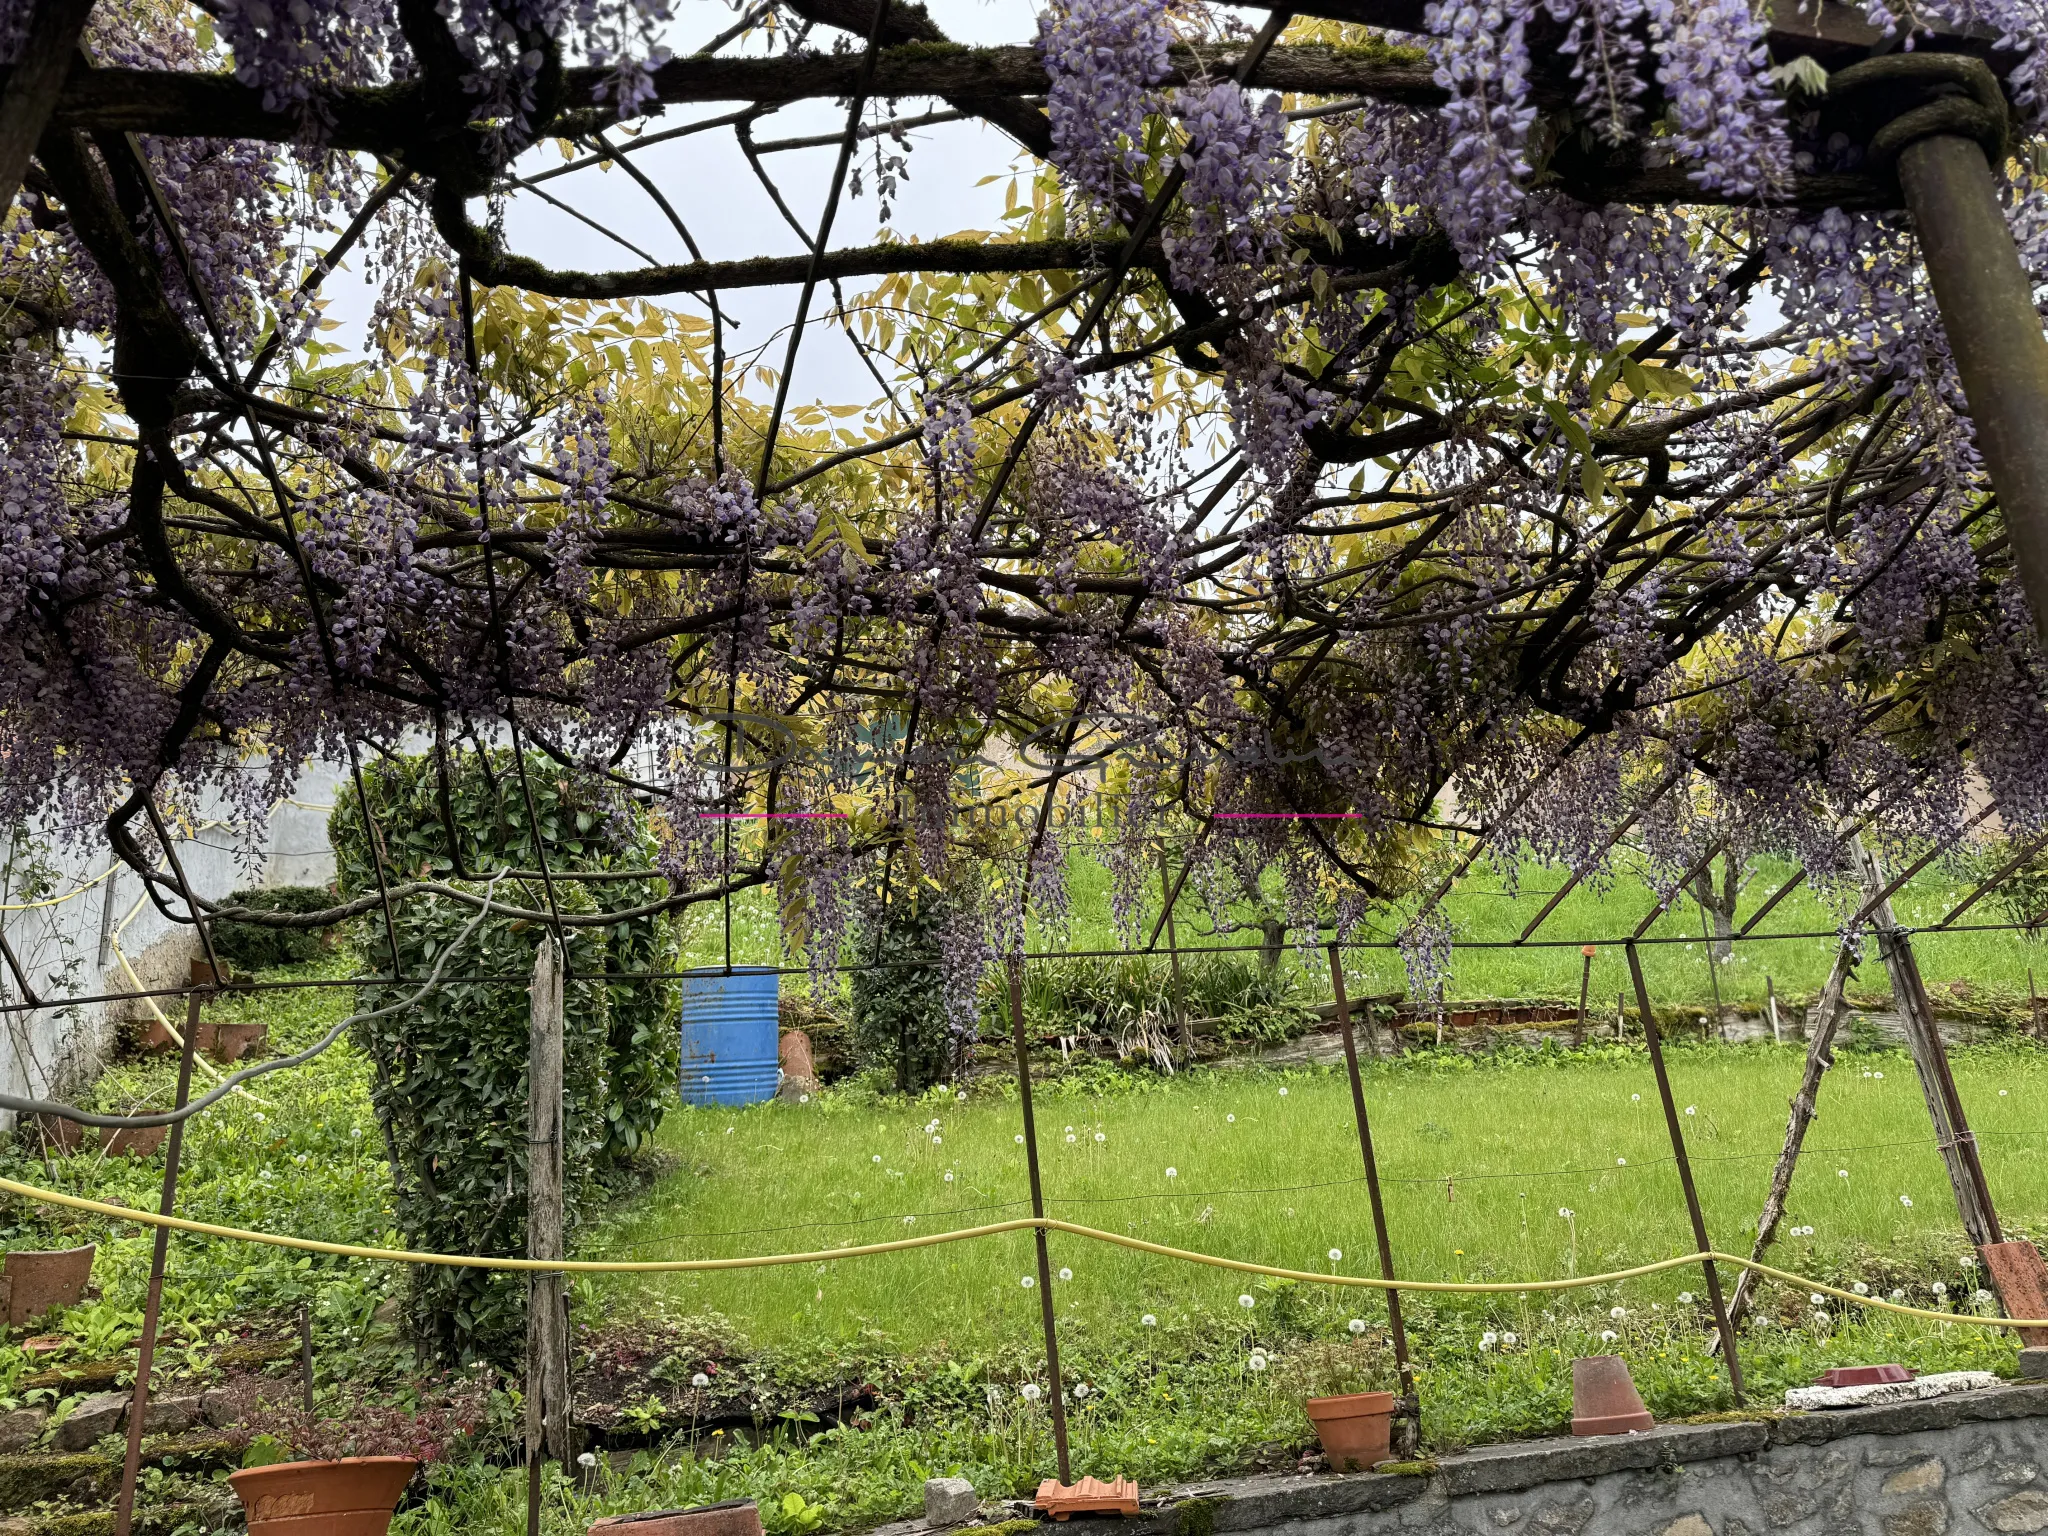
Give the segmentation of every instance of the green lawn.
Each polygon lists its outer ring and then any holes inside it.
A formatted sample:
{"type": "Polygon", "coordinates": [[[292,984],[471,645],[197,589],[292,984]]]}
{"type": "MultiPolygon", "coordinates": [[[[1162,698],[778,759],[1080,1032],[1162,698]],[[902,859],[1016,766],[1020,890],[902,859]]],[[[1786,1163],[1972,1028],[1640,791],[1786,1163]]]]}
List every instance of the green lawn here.
{"type": "MultiPolygon", "coordinates": [[[[1399,1272],[1419,1279],[1488,1280],[1606,1272],[1693,1247],[1651,1076],[1639,1048],[1515,1065],[1381,1064],[1367,1086],[1399,1272]]],[[[1348,1091],[1340,1072],[1211,1071],[1170,1085],[1091,1072],[1041,1090],[1040,1131],[1050,1214],[1177,1247],[1312,1271],[1375,1272],[1348,1091]]],[[[1005,1091],[896,1104],[830,1094],[823,1103],[675,1111],[659,1135],[682,1168],[619,1210],[589,1247],[612,1256],[697,1257],[826,1249],[1002,1219],[1028,1209],[1017,1105],[1005,1091]]],[[[1960,1249],[1955,1214],[1911,1065],[1901,1054],[1844,1055],[1828,1080],[1786,1224],[1815,1229],[1777,1250],[1787,1268],[1880,1284],[1960,1249]]],[[[725,1314],[762,1343],[879,1329],[902,1342],[1028,1339],[1038,1325],[1028,1233],[841,1263],[605,1281],[597,1291],[725,1314]]],[[[1670,1057],[1710,1231],[1722,1247],[1746,1250],[1801,1066],[1795,1047],[1677,1048],[1670,1057]]],[[[1055,1237],[1055,1263],[1075,1273],[1055,1286],[1060,1314],[1138,1341],[1141,1316],[1233,1318],[1245,1277],[1068,1237],[1055,1237]]],[[[2048,1059],[2025,1048],[1958,1052],[1955,1068],[2007,1226],[2048,1231],[2048,1188],[2037,1175],[2048,1059]]],[[[1699,1289],[1698,1277],[1674,1274],[1630,1285],[1632,1305],[1699,1289]]],[[[1380,1314],[1376,1298],[1331,1289],[1313,1303],[1331,1313],[1380,1314]]],[[[1504,1323],[1542,1303],[1494,1302],[1504,1323]]]]}
{"type": "MultiPolygon", "coordinates": [[[[550,1480],[547,1531],[568,1536],[599,1515],[741,1496],[761,1498],[773,1536],[847,1527],[914,1511],[924,1476],[960,1471],[987,1495],[1024,1493],[1051,1465],[1048,1416],[1019,1389],[1046,1380],[1029,1236],[1019,1234],[896,1255],[720,1274],[578,1280],[573,1315],[594,1349],[671,1321],[717,1348],[769,1419],[836,1382],[873,1382],[884,1401],[864,1427],[806,1436],[801,1425],[709,1460],[692,1454],[687,1433],[588,1489],[550,1480]]],[[[1691,1249],[1646,1059],[1635,1042],[1568,1053],[1507,1050],[1481,1058],[1425,1051],[1372,1066],[1368,1091],[1385,1174],[1397,1264],[1410,1277],[1483,1280],[1593,1273],[1691,1249]]],[[[1052,1249],[1067,1382],[1089,1388],[1073,1410],[1077,1465],[1159,1483],[1291,1463],[1310,1435],[1298,1405],[1334,1358],[1392,1383],[1377,1295],[1268,1282],[1057,1235],[1052,1249]]],[[[1207,1068],[1171,1081],[1091,1063],[1042,1084],[1039,1117],[1053,1213],[1175,1246],[1315,1271],[1370,1274],[1372,1246],[1345,1083],[1328,1069],[1207,1068]]],[[[652,1185],[602,1211],[577,1239],[578,1257],[692,1257],[816,1250],[988,1221],[1026,1208],[1015,1089],[999,1081],[913,1103],[878,1099],[857,1083],[807,1104],[672,1112],[658,1139],[668,1166],[652,1185]]],[[[1571,1357],[1618,1348],[1661,1418],[1732,1407],[1693,1275],[1676,1274],[1556,1296],[1407,1297],[1430,1448],[1555,1431],[1568,1412],[1571,1357]]],[[[1788,1224],[1814,1227],[1773,1254],[1789,1269],[1966,1308],[1975,1283],[1906,1057],[1845,1049],[1828,1085],[1788,1224]]],[[[364,1063],[346,1046],[201,1119],[191,1139],[180,1208],[201,1218],[349,1240],[393,1241],[364,1063]]],[[[388,1329],[364,1338],[371,1308],[403,1280],[397,1269],[180,1237],[165,1298],[171,1361],[264,1310],[273,1322],[310,1302],[323,1383],[396,1378],[406,1360],[388,1329]]],[[[1713,1233],[1722,1247],[1745,1249],[1800,1061],[1798,1048],[1675,1046],[1670,1056],[1713,1233]]],[[[1754,1403],[1766,1406],[1828,1364],[1890,1359],[1923,1369],[2012,1366],[2009,1334],[1810,1307],[1803,1292],[1772,1286],[1741,1348],[1754,1403]]],[[[2027,1041],[1959,1049],[1954,1063],[2010,1233],[2048,1232],[2048,1191],[2032,1173],[2048,1059],[2027,1041]]],[[[63,1323],[88,1354],[132,1342],[139,1319],[148,1237],[17,1204],[0,1236],[22,1244],[101,1238],[103,1295],[63,1323]]],[[[436,1471],[433,1497],[402,1515],[399,1536],[522,1530],[523,1474],[476,1461],[436,1471]]],[[[154,1201],[157,1167],[74,1157],[46,1170],[17,1156],[7,1171],[139,1205],[154,1201]]],[[[229,1006],[270,1016],[277,1048],[309,1042],[350,994],[247,995],[229,1006]]],[[[96,1099],[125,1106],[162,1096],[169,1068],[161,1061],[110,1073],[96,1099]]],[[[30,1365],[22,1351],[0,1346],[0,1408],[30,1365]]]]}
{"type": "MultiPolygon", "coordinates": [[[[1458,883],[1444,904],[1456,936],[1449,993],[1456,999],[1579,999],[1582,941],[1604,940],[1591,968],[1590,1009],[1611,1021],[1618,994],[1633,996],[1620,940],[1631,933],[1657,900],[1640,878],[1624,869],[1600,892],[1582,884],[1563,900],[1526,946],[1510,947],[1563,882],[1561,871],[1526,866],[1512,896],[1491,864],[1483,861],[1458,883]]],[[[1818,936],[1740,941],[1718,973],[1724,1003],[1756,1011],[1764,1005],[1767,977],[1780,1000],[1800,1007],[1818,995],[1834,958],[1833,933],[1854,908],[1832,904],[1803,883],[1770,910],[1756,931],[1818,936]]],[[[2013,1019],[2026,1018],[2030,967],[2048,987],[2048,948],[2014,931],[1942,933],[1915,938],[1917,958],[1938,1003],[2013,1019]]],[[[1703,1008],[1713,996],[1700,910],[1689,897],[1680,900],[1650,930],[1640,951],[1654,1002],[1703,1008]]],[[[1130,947],[1108,920],[1108,874],[1091,858],[1076,852],[1067,865],[1074,917],[1064,932],[1032,925],[1032,948],[1121,951],[1130,947]]],[[[733,960],[741,964],[784,964],[772,894],[755,890],[733,902],[733,960]]],[[[1907,925],[1938,923],[1976,884],[1936,864],[1919,873],[1892,899],[1899,921],[1907,925]]],[[[1405,991],[1406,979],[1391,918],[1372,925],[1367,937],[1386,946],[1347,952],[1347,977],[1354,993],[1405,991]]],[[[687,965],[719,964],[724,954],[724,922],[717,908],[692,913],[683,944],[687,965]]],[[[1176,917],[1183,946],[1253,943],[1257,932],[1215,933],[1192,894],[1183,896],[1176,917]]],[[[1743,890],[1735,923],[1746,922],[1793,872],[1782,860],[1760,859],[1743,890]]],[[[1873,950],[1851,987],[1853,997],[1882,1005],[1890,990],[1873,950]]],[[[1989,897],[1959,920],[1961,926],[2008,921],[1989,897]]],[[[1306,991],[1327,996],[1327,970],[1319,958],[1305,968],[1306,991]]],[[[1157,918],[1157,892],[1143,922],[1148,936],[1157,918]]],[[[793,976],[785,984],[802,991],[808,984],[793,976]]]]}

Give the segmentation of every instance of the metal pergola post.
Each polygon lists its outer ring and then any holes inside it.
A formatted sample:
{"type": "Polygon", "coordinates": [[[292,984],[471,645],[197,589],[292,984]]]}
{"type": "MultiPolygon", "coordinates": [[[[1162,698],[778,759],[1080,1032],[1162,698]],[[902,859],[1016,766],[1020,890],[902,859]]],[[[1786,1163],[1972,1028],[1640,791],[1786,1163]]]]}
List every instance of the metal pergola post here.
{"type": "Polygon", "coordinates": [[[1042,1223],[1034,1228],[1036,1277],[1049,1380],[1049,1400],[1059,1480],[1062,1485],[1073,1484],[1056,1328],[1056,1314],[1051,1289],[1051,1272],[1046,1230],[1042,1224],[1045,1213],[1031,1086],[1031,1075],[1022,996],[1022,957],[1013,954],[1006,963],[1008,997],[1018,1074],[1023,1130],[1033,1217],[1042,1223]]]}
{"type": "MultiPolygon", "coordinates": [[[[1709,1254],[1712,1249],[1689,1160],[1683,1132],[1662,1053],[1660,1033],[1653,1014],[1635,941],[1625,943],[1625,951],[1642,1021],[1647,1049],[1650,1057],[1694,1237],[1699,1253],[1709,1254]]],[[[1713,1258],[1701,1258],[1704,1279],[1728,1371],[1735,1404],[1739,1407],[1744,1404],[1744,1391],[1733,1329],[1713,1258]]]]}
{"type": "MultiPolygon", "coordinates": [[[[1380,1182],[1363,1089],[1338,943],[1333,941],[1327,946],[1336,1015],[1342,1040],[1382,1278],[1390,1282],[1396,1278],[1380,1182]]],[[[1402,1411],[1419,1419],[1419,1408],[1398,1291],[1390,1286],[1386,1291],[1390,1332],[1402,1398],[1402,1411]]]]}
{"type": "Polygon", "coordinates": [[[1830,98],[1875,90],[1885,92],[1888,119],[1870,136],[1871,159],[1895,166],[1983,458],[1998,499],[2038,635],[2048,640],[2048,345],[2027,275],[2000,203],[1992,162],[2004,156],[2009,116],[2000,83],[1987,65],[1973,56],[1917,52],[1876,57],[1840,71],[1830,80],[1830,98]]]}

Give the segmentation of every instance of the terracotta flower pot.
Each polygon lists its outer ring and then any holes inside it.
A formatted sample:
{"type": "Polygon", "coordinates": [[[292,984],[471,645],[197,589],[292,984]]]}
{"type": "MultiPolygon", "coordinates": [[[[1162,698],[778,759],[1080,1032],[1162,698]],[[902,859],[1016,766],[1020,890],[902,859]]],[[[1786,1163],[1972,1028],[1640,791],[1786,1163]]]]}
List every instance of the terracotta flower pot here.
{"type": "Polygon", "coordinates": [[[53,1309],[76,1305],[82,1298],[88,1283],[97,1246],[88,1245],[73,1250],[9,1252],[0,1263],[0,1269],[8,1283],[7,1326],[20,1327],[37,1319],[53,1309]]]}
{"type": "Polygon", "coordinates": [[[44,1156],[69,1156],[83,1145],[85,1128],[81,1123],[58,1116],[45,1114],[36,1116],[36,1125],[44,1156]]]}
{"type": "Polygon", "coordinates": [[[781,1033],[779,1040],[779,1059],[782,1076],[778,1092],[779,1097],[792,1100],[818,1092],[819,1084],[809,1035],[803,1030],[788,1030],[781,1033]]]}
{"type": "MultiPolygon", "coordinates": [[[[175,1053],[180,1049],[179,1040],[173,1037],[172,1029],[162,1019],[152,1018],[144,1031],[142,1043],[144,1049],[154,1054],[175,1053]]],[[[213,1021],[201,1019],[193,1030],[196,1051],[213,1052],[215,1048],[217,1026],[213,1021]]],[[[183,1027],[181,1023],[178,1027],[181,1034],[183,1027]]]]}
{"type": "Polygon", "coordinates": [[[240,1059],[249,1051],[262,1045],[267,1040],[267,1025],[259,1022],[247,1023],[227,1023],[217,1026],[211,1046],[212,1054],[223,1063],[231,1063],[240,1059]]]}
{"type": "Polygon", "coordinates": [[[146,1158],[154,1155],[161,1147],[168,1133],[168,1127],[156,1126],[140,1128],[118,1129],[105,1132],[103,1146],[108,1155],[127,1155],[146,1158]]]}
{"type": "Polygon", "coordinates": [[[757,1503],[752,1500],[736,1500],[721,1503],[677,1510],[632,1514],[599,1520],[588,1528],[589,1536],[763,1536],[757,1503]]]}
{"type": "Polygon", "coordinates": [[[367,1457],[325,1461],[292,1462],[231,1472],[229,1480],[247,1512],[249,1536],[385,1536],[397,1504],[419,1463],[408,1457],[367,1457]]]}
{"type": "Polygon", "coordinates": [[[1391,1392],[1366,1392],[1305,1400],[1304,1408],[1316,1430],[1327,1459],[1334,1470],[1366,1470],[1390,1457],[1391,1425],[1397,1396],[1391,1392]]]}
{"type": "Polygon", "coordinates": [[[1647,1431],[1656,1425],[1638,1393],[1624,1360],[1619,1355],[1600,1355],[1573,1360],[1573,1435],[1585,1437],[1647,1431]]]}

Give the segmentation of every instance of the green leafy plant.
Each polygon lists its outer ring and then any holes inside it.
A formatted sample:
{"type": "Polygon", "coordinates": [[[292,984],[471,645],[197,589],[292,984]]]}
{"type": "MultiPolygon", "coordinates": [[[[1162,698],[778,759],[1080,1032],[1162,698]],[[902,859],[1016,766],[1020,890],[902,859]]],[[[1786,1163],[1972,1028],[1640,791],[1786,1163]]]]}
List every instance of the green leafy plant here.
{"type": "Polygon", "coordinates": [[[1392,1356],[1383,1336],[1375,1333],[1354,1337],[1313,1339],[1290,1349],[1277,1361],[1279,1384],[1291,1395],[1303,1399],[1338,1396],[1377,1390],[1391,1390],[1395,1383],[1392,1356]]]}
{"type": "Polygon", "coordinates": [[[949,1075],[955,1067],[957,1044],[949,1022],[938,971],[941,935],[947,915],[945,897],[925,888],[865,916],[855,937],[855,953],[867,967],[852,973],[852,1033],[855,1056],[863,1067],[888,1069],[899,1092],[919,1094],[949,1075]]]}
{"type": "MultiPolygon", "coordinates": [[[[490,916],[477,927],[444,983],[413,1006],[359,1025],[355,1039],[374,1066],[372,1098],[391,1160],[398,1223],[410,1242],[449,1253],[499,1254],[524,1252],[530,999],[520,981],[460,979],[530,975],[544,928],[522,918],[490,916]]],[[[540,828],[534,840],[515,760],[502,752],[447,763],[432,756],[384,761],[365,771],[365,785],[387,869],[481,895],[488,876],[512,868],[529,874],[499,881],[495,898],[509,906],[579,913],[644,905],[659,893],[655,878],[578,879],[584,875],[646,868],[652,843],[634,807],[601,781],[534,758],[526,765],[540,828]]],[[[605,1169],[645,1143],[673,1091],[674,1053],[667,986],[607,973],[660,971],[670,940],[653,917],[566,929],[564,1193],[568,1227],[575,1231],[605,1169]]],[[[515,1276],[432,1266],[411,1277],[415,1332],[446,1357],[510,1361],[518,1355],[525,1287],[515,1276]]],[[[363,919],[358,931],[372,969],[385,977],[424,978],[476,915],[466,903],[431,897],[399,904],[388,925],[380,908],[363,919]]],[[[364,820],[353,790],[341,794],[330,825],[342,890],[352,895],[377,889],[364,820]]],[[[412,981],[361,987],[363,1008],[377,1009],[416,990],[412,981]]]]}
{"type": "MultiPolygon", "coordinates": [[[[286,928],[241,922],[217,921],[210,930],[215,952],[235,970],[257,970],[307,963],[318,957],[325,940],[325,930],[286,928]]],[[[264,911],[299,913],[318,911],[334,905],[334,892],[320,886],[275,886],[237,890],[228,897],[229,904],[264,911]]]]}

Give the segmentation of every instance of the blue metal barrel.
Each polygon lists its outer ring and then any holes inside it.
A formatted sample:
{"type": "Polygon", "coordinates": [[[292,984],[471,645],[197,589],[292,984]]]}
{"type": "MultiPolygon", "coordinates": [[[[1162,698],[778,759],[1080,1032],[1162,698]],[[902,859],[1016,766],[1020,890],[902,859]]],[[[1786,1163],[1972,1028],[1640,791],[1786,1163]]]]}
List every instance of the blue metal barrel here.
{"type": "Polygon", "coordinates": [[[683,1102],[695,1105],[740,1105],[772,1099],[779,1085],[779,976],[772,968],[754,967],[714,967],[685,972],[681,995],[680,1092],[683,1102]]]}

